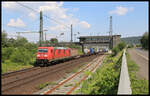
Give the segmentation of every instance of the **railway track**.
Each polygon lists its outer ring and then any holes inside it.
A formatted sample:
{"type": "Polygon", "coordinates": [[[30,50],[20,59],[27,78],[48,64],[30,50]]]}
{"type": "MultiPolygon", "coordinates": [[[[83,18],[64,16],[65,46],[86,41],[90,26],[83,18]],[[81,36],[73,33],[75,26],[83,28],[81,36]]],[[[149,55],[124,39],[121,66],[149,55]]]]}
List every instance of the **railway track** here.
{"type": "MultiPolygon", "coordinates": [[[[72,93],[78,86],[81,82],[85,80],[90,76],[88,75],[86,75],[77,83],[78,85],[74,85],[66,94],[68,95],[72,93]]],[[[95,72],[97,67],[99,66],[104,58],[103,56],[102,59],[102,60],[98,61],[98,62],[95,66],[90,69],[90,72],[94,73],[95,72]]]]}
{"type": "MultiPolygon", "coordinates": [[[[58,64],[56,69],[56,66],[55,68],[56,64],[55,66],[45,67],[41,67],[43,68],[39,67],[31,68],[25,71],[25,70],[14,72],[11,74],[11,73],[3,75],[2,80],[2,93],[7,93],[7,91],[14,90],[16,89],[14,88],[18,88],[17,87],[25,85],[32,82],[33,81],[37,80],[41,78],[43,78],[49,75],[50,74],[56,74],[56,76],[58,72],[62,70],[70,69],[73,66],[75,66],[73,62],[76,62],[74,61],[78,62],[80,60],[76,59],[74,60],[68,61],[68,64],[66,61],[66,64],[58,64]]],[[[88,57],[83,57],[85,58],[80,58],[78,59],[83,59],[88,57]]]]}
{"type": "MultiPolygon", "coordinates": [[[[28,77],[19,76],[23,74],[27,74],[32,71],[33,71],[37,72],[35,71],[41,69],[41,67],[30,67],[32,68],[28,68],[16,71],[6,73],[2,74],[2,86],[5,86],[11,83],[17,82],[18,81],[22,79],[26,79],[28,77]],[[7,79],[11,79],[11,82],[7,82],[7,79]],[[20,78],[20,79],[19,80],[19,78],[20,78]]],[[[43,69],[46,70],[46,69],[47,68],[43,69]]],[[[32,76],[27,76],[30,77],[32,76]]],[[[78,58],[79,58],[79,57],[78,56],[78,58]]],[[[77,58],[76,57],[76,59],[77,59],[77,58]]],[[[37,73],[37,75],[38,75],[38,74],[37,73]]]]}
{"type": "Polygon", "coordinates": [[[39,67],[33,67],[29,68],[23,69],[20,70],[11,72],[5,73],[2,74],[2,79],[10,77],[14,75],[21,74],[26,73],[24,72],[29,72],[33,70],[35,70],[39,67]]]}
{"type": "MultiPolygon", "coordinates": [[[[15,71],[6,73],[4,73],[0,76],[2,76],[2,79],[6,78],[19,74],[19,75],[27,72],[31,72],[30,71],[39,69],[41,67],[30,67],[32,68],[28,68],[15,71]]],[[[79,56],[78,54],[76,57],[75,56],[71,56],[76,58],[76,59],[82,57],[86,57],[83,55],[79,56]]]]}
{"type": "Polygon", "coordinates": [[[102,63],[102,61],[104,57],[105,56],[100,56],[100,59],[99,57],[94,60],[89,64],[79,71],[72,75],[66,79],[62,81],[55,86],[48,90],[43,93],[44,95],[53,94],[70,94],[77,88],[77,84],[78,85],[88,77],[88,75],[84,75],[84,72],[88,70],[88,71],[92,72],[96,71],[95,70],[98,66],[98,64],[99,66],[101,61],[102,63]],[[72,84],[74,83],[72,83],[74,79],[76,80],[77,78],[79,82],[77,83],[72,84]],[[68,87],[64,87],[65,83],[67,85],[73,85],[73,88],[72,86],[68,87]],[[58,89],[60,90],[57,90],[58,89]]]}

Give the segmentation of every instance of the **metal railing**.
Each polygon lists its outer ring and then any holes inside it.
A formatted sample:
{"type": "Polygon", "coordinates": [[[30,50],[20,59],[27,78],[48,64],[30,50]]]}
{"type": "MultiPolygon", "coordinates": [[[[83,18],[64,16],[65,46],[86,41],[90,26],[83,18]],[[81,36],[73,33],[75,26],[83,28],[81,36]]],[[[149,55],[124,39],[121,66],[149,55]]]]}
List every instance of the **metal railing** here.
{"type": "Polygon", "coordinates": [[[122,62],[120,76],[119,85],[118,89],[118,93],[116,94],[132,94],[132,91],[130,85],[130,78],[129,77],[127,64],[126,59],[126,55],[125,54],[126,50],[124,49],[123,57],[122,58],[122,62]]]}

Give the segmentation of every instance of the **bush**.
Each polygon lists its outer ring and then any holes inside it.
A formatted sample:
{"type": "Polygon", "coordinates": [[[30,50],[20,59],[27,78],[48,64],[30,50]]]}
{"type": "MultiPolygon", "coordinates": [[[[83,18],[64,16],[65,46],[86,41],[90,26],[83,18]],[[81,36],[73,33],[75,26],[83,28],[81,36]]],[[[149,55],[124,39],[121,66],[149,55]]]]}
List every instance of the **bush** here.
{"type": "Polygon", "coordinates": [[[19,37],[16,39],[11,38],[7,38],[7,34],[8,33],[4,32],[2,34],[2,44],[1,42],[2,48],[2,66],[3,64],[2,68],[2,72],[7,72],[9,70],[17,70],[23,68],[27,66],[32,66],[33,62],[35,61],[37,48],[37,44],[28,42],[28,40],[27,39],[23,37],[19,37]],[[8,70],[5,70],[6,69],[8,70]]]}
{"type": "Polygon", "coordinates": [[[131,45],[128,45],[128,48],[133,48],[133,44],[129,44],[131,45]]]}
{"type": "Polygon", "coordinates": [[[113,52],[112,56],[116,56],[118,52],[122,51],[126,46],[126,43],[124,42],[122,42],[120,43],[113,48],[112,51],[113,52]]]}
{"type": "Polygon", "coordinates": [[[23,37],[19,37],[19,39],[18,37],[15,43],[17,44],[14,46],[19,47],[25,47],[25,44],[29,42],[28,41],[27,39],[23,37]]]}
{"type": "Polygon", "coordinates": [[[27,65],[31,60],[31,56],[32,56],[30,52],[26,49],[21,47],[22,48],[18,48],[14,51],[16,52],[12,52],[14,53],[12,54],[10,59],[11,59],[12,62],[19,63],[25,65],[27,65]]]}
{"type": "Polygon", "coordinates": [[[120,74],[120,70],[122,59],[122,52],[121,52],[116,56],[115,57],[107,56],[107,57],[103,62],[103,63],[100,68],[99,67],[93,75],[92,73],[92,76],[88,79],[83,82],[82,85],[81,89],[77,90],[78,93],[78,91],[83,93],[84,94],[91,94],[95,95],[100,94],[117,94],[119,81],[120,74]]]}
{"type": "Polygon", "coordinates": [[[10,59],[11,54],[13,53],[14,49],[13,47],[10,47],[6,48],[2,48],[2,62],[5,62],[5,60],[10,59]]]}
{"type": "Polygon", "coordinates": [[[136,44],[136,47],[141,47],[143,45],[140,44],[136,44]]]}
{"type": "Polygon", "coordinates": [[[147,49],[149,48],[149,35],[148,34],[150,33],[146,32],[145,32],[141,39],[142,48],[147,49]]]}
{"type": "Polygon", "coordinates": [[[125,42],[122,42],[117,45],[120,51],[125,48],[126,45],[125,42]]]}
{"type": "Polygon", "coordinates": [[[112,51],[113,52],[112,56],[116,56],[119,51],[120,51],[118,47],[119,46],[117,46],[113,48],[112,51]]]}

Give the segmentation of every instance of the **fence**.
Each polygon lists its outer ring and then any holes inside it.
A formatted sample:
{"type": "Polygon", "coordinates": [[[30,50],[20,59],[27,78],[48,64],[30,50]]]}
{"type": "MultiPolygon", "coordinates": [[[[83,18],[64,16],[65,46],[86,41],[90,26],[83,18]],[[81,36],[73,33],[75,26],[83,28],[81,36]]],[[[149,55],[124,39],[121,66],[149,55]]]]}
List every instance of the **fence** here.
{"type": "Polygon", "coordinates": [[[120,76],[119,85],[118,90],[118,94],[132,94],[132,91],[130,85],[130,80],[128,72],[128,68],[127,65],[125,51],[126,51],[124,48],[124,51],[122,59],[121,71],[120,76]]]}

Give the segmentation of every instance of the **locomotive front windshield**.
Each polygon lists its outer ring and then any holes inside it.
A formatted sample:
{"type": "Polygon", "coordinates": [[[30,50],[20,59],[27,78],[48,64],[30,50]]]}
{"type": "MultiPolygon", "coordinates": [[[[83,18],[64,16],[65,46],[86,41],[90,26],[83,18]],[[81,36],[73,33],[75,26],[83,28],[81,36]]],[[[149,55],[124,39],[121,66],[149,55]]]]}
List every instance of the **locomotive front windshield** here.
{"type": "Polygon", "coordinates": [[[48,49],[39,49],[38,52],[43,53],[43,52],[46,53],[48,52],[48,49]]]}

